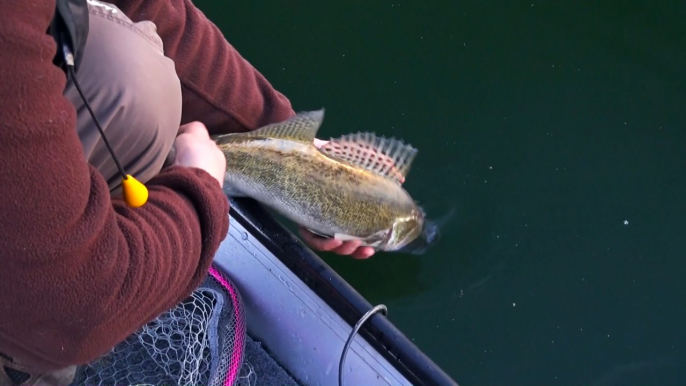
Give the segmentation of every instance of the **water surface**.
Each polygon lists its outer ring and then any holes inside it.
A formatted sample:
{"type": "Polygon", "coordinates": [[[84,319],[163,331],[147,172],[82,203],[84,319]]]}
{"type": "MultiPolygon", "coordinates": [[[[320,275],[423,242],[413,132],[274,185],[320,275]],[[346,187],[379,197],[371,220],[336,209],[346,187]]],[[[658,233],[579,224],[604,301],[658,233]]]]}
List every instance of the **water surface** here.
{"type": "Polygon", "coordinates": [[[423,256],[381,254],[362,262],[323,253],[324,258],[371,302],[389,306],[389,318],[461,385],[686,385],[686,284],[685,132],[686,126],[686,3],[682,1],[629,1],[617,2],[565,1],[438,1],[411,2],[364,1],[311,2],[197,2],[236,48],[291,100],[296,110],[327,109],[320,138],[362,130],[402,138],[420,149],[405,186],[433,217],[456,208],[438,246],[423,256]]]}

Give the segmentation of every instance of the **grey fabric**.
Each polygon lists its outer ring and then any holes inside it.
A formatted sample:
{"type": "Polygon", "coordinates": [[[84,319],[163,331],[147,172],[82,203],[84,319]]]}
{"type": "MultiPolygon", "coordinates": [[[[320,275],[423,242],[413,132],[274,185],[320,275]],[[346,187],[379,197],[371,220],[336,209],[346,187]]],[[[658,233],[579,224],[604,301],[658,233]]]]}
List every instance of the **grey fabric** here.
{"type": "Polygon", "coordinates": [[[52,372],[34,372],[31,368],[24,365],[19,360],[2,355],[0,355],[0,386],[67,386],[74,378],[76,370],[76,366],[72,366],[52,372]]]}
{"type": "Polygon", "coordinates": [[[251,367],[254,373],[252,377],[242,379],[238,386],[259,385],[299,386],[300,384],[278,363],[273,359],[263,347],[261,343],[254,340],[248,335],[246,339],[245,356],[245,362],[251,367]]]}
{"type": "MultiPolygon", "coordinates": [[[[78,82],[124,169],[143,183],[159,173],[175,139],[180,124],[182,100],[180,83],[172,60],[164,56],[162,40],[157,34],[155,25],[148,21],[134,23],[114,5],[93,0],[89,0],[90,30],[85,49],[85,55],[77,76],[78,82]]],[[[77,131],[87,160],[102,173],[113,193],[117,194],[121,181],[116,165],[74,84],[70,79],[64,93],[77,109],[77,131]]]]}

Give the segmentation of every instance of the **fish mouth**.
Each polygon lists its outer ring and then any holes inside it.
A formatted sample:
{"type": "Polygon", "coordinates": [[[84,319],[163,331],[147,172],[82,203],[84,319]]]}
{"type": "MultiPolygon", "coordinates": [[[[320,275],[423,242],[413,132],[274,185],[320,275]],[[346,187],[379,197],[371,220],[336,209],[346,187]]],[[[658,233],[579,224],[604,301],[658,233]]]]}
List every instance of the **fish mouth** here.
{"type": "Polygon", "coordinates": [[[440,228],[438,223],[430,220],[426,220],[423,228],[421,234],[412,241],[399,249],[398,252],[419,255],[426,253],[426,251],[438,242],[441,236],[440,228]]]}
{"type": "Polygon", "coordinates": [[[432,220],[425,218],[421,234],[412,241],[399,249],[398,252],[419,255],[423,254],[440,240],[441,236],[441,230],[450,219],[451,219],[455,212],[455,207],[452,207],[447,213],[437,220],[432,220]]]}

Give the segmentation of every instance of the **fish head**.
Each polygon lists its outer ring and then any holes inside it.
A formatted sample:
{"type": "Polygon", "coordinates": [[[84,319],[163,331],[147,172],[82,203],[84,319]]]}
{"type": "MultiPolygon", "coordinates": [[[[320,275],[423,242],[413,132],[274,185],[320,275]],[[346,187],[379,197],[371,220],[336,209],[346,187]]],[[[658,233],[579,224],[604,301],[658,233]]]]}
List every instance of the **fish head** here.
{"type": "Polygon", "coordinates": [[[403,253],[408,253],[418,255],[423,254],[440,239],[440,230],[437,223],[429,219],[425,219],[424,224],[418,236],[414,237],[411,241],[396,251],[403,253]]]}
{"type": "Polygon", "coordinates": [[[418,209],[407,216],[400,217],[394,222],[387,240],[384,250],[401,252],[416,253],[415,251],[424,252],[417,249],[423,245],[425,248],[432,244],[437,237],[437,233],[438,227],[434,225],[431,221],[427,220],[422,210],[418,209]]]}
{"type": "Polygon", "coordinates": [[[394,224],[388,244],[392,246],[391,250],[398,252],[418,255],[422,255],[431,247],[438,242],[441,236],[441,228],[454,213],[454,208],[449,211],[444,217],[436,221],[427,218],[423,210],[420,208],[417,215],[411,217],[413,218],[402,219],[394,224]]]}

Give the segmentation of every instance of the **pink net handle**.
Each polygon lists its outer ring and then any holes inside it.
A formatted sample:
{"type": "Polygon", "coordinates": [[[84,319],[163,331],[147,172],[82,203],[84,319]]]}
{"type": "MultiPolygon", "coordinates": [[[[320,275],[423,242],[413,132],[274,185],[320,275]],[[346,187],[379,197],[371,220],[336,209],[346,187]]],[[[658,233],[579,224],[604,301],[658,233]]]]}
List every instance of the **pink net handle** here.
{"type": "MultiPolygon", "coordinates": [[[[238,377],[241,369],[241,364],[244,353],[244,334],[237,334],[236,339],[235,350],[232,350],[231,357],[229,361],[228,369],[224,385],[227,386],[232,386],[238,377]]],[[[240,320],[242,311],[241,305],[238,293],[233,284],[222,275],[220,271],[213,266],[211,266],[209,272],[227,291],[230,295],[236,320],[240,320]]]]}

